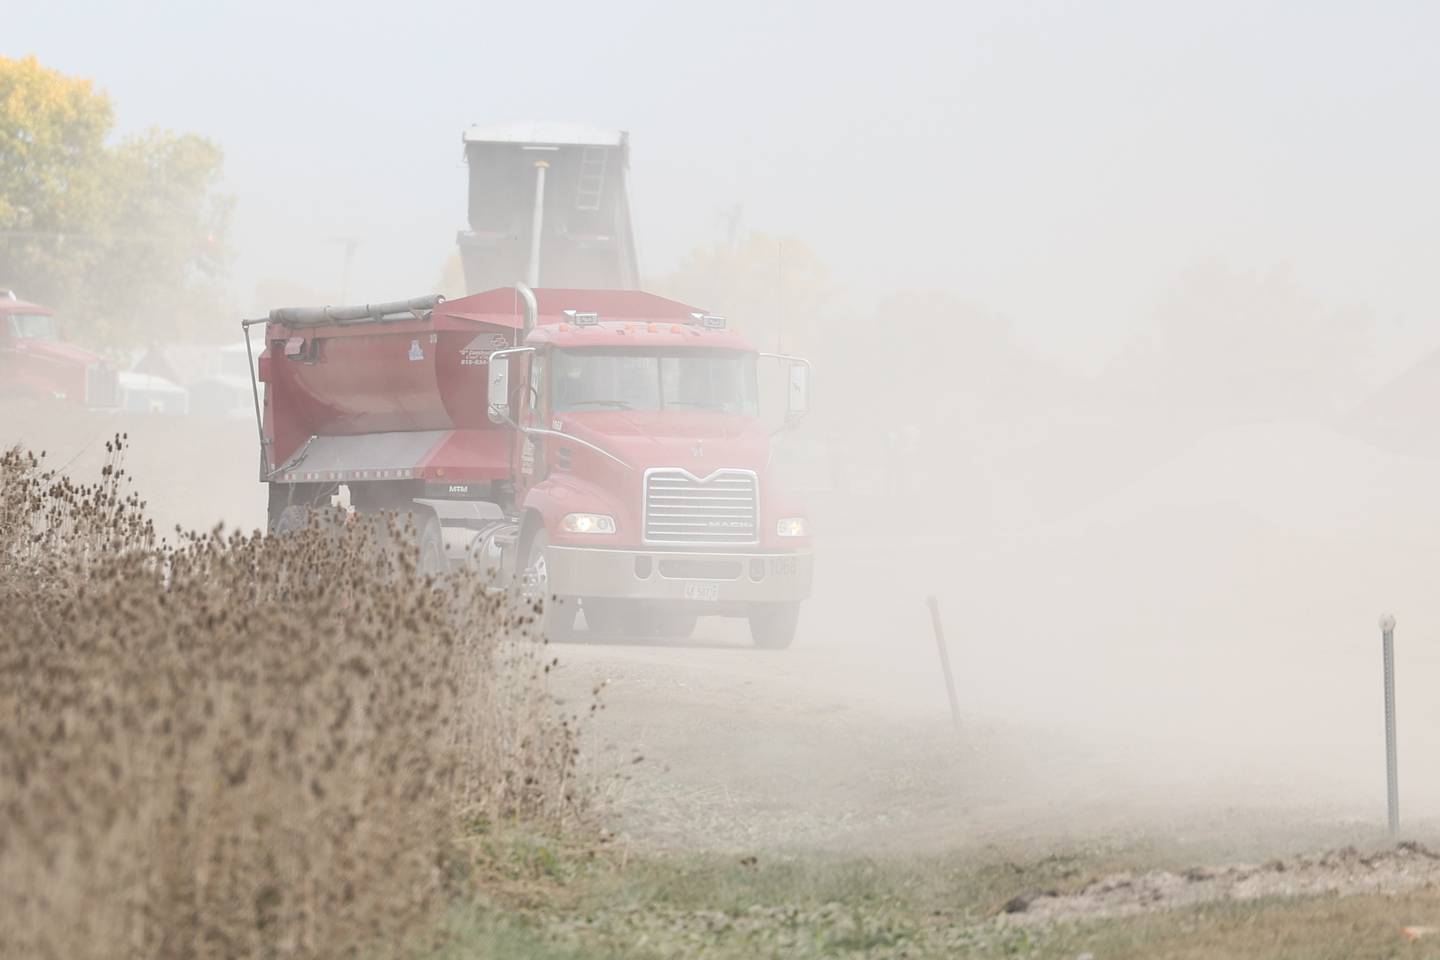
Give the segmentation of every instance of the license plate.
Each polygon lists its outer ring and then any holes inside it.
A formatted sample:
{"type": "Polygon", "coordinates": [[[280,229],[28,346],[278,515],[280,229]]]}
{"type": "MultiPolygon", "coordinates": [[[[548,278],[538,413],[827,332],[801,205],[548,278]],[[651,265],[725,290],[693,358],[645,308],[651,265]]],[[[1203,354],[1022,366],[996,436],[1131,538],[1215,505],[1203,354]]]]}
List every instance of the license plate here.
{"type": "Polygon", "coordinates": [[[688,600],[715,602],[719,600],[719,583],[709,582],[687,582],[684,586],[684,598],[688,600]]]}

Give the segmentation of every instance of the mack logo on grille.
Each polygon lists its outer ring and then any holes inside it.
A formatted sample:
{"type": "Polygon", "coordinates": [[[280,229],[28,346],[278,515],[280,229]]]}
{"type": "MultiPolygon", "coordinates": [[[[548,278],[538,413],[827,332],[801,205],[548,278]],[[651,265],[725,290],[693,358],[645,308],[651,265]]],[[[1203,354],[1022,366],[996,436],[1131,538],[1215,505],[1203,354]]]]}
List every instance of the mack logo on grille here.
{"type": "Polygon", "coordinates": [[[758,482],[754,471],[723,469],[701,478],[682,468],[653,468],[645,474],[645,538],[647,542],[704,545],[729,544],[752,544],[757,542],[758,482]]]}

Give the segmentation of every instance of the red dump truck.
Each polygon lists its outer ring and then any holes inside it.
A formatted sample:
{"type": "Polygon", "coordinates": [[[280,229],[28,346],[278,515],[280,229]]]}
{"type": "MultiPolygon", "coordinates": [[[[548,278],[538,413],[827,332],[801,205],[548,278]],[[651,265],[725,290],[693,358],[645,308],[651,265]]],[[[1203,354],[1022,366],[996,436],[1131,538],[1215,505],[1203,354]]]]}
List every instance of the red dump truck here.
{"type": "Polygon", "coordinates": [[[634,290],[535,289],[519,284],[448,301],[436,297],[359,307],[273,310],[264,321],[264,348],[257,366],[265,394],[255,396],[271,529],[291,530],[346,487],[351,508],[361,513],[397,510],[412,514],[425,570],[474,562],[533,597],[545,597],[543,627],[553,637],[567,636],[582,620],[591,632],[683,638],[703,615],[746,617],[758,647],[789,646],[812,579],[811,531],[803,506],[780,489],[770,465],[773,434],[759,416],[761,362],[784,370],[787,425],[807,412],[810,370],[804,359],[761,354],[722,319],[681,303],[634,290]]]}
{"type": "Polygon", "coordinates": [[[54,311],[47,307],[19,299],[13,291],[0,288],[0,393],[57,400],[97,407],[114,407],[118,401],[117,371],[101,357],[67,341],[54,311]]]}

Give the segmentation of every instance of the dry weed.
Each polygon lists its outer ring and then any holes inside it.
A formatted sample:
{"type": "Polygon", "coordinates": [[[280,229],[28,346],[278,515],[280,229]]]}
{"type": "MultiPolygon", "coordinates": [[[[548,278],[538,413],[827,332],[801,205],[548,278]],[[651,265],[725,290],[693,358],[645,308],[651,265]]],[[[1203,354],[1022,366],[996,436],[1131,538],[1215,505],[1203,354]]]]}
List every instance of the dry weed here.
{"type": "Polygon", "coordinates": [[[117,436],[99,482],[78,485],[20,449],[0,455],[0,922],[0,957],[312,957],[392,955],[418,944],[464,868],[453,841],[461,821],[519,818],[557,824],[576,812],[574,722],[557,718],[543,684],[545,648],[521,637],[534,616],[463,575],[422,579],[406,551],[376,549],[370,525],[322,521],[291,537],[208,532],[160,542],[124,478],[124,439],[117,436]]]}

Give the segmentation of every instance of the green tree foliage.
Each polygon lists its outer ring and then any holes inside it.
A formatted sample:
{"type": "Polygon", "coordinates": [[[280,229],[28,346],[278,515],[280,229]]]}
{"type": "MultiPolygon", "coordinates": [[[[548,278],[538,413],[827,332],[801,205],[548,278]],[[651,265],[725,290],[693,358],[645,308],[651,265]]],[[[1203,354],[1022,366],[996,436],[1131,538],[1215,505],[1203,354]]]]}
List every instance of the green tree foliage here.
{"type": "Polygon", "coordinates": [[[66,267],[79,255],[65,238],[91,236],[103,229],[105,140],[114,123],[110,101],[86,80],[70,78],[44,68],[33,57],[20,60],[0,58],[0,232],[0,282],[15,285],[38,300],[63,301],[75,294],[84,271],[66,267]]]}
{"type": "Polygon", "coordinates": [[[16,287],[24,297],[61,309],[75,338],[88,342],[128,345],[213,332],[220,302],[219,282],[226,265],[230,201],[218,192],[222,158],[218,146],[201,137],[155,130],[110,143],[115,120],[109,99],[87,80],[69,77],[41,65],[34,57],[16,60],[0,57],[0,283],[16,287]]]}

